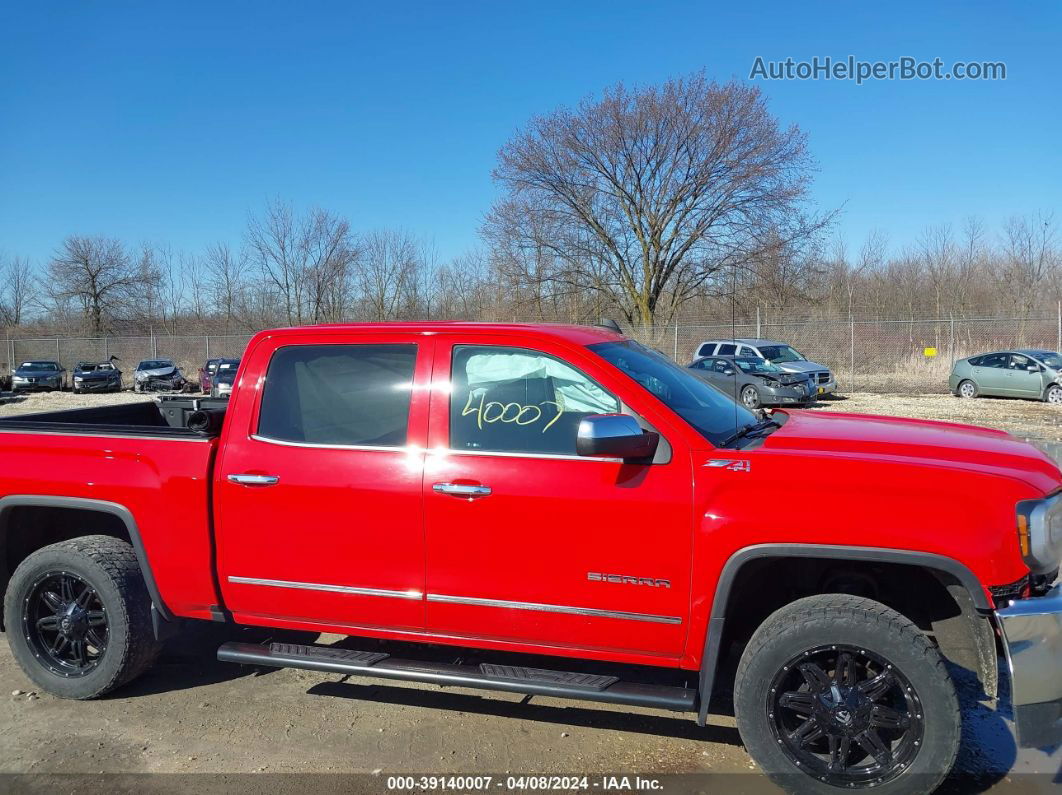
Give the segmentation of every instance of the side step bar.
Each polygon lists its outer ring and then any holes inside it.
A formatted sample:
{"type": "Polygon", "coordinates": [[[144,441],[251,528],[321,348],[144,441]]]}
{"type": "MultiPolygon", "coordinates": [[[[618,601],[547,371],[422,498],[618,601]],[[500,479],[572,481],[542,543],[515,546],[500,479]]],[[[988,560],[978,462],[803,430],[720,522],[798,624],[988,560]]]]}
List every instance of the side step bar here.
{"type": "Polygon", "coordinates": [[[272,667],[285,667],[482,689],[683,711],[697,710],[696,689],[619,681],[618,677],[490,664],[476,666],[417,661],[393,658],[384,653],[353,651],[319,646],[276,643],[266,646],[228,641],[219,648],[217,656],[220,661],[272,667]]]}

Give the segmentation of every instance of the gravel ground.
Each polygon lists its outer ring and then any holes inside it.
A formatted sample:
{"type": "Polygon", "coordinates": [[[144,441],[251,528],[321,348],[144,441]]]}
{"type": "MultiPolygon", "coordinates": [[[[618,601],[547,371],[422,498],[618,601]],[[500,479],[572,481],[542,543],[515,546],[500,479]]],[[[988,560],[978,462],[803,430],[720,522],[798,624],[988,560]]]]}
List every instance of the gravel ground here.
{"type": "MultiPolygon", "coordinates": [[[[264,670],[220,663],[212,655],[225,639],[264,640],[263,632],[198,624],[168,643],[160,661],[145,677],[107,698],[90,702],[63,701],[36,691],[15,664],[5,643],[0,648],[0,729],[0,791],[77,791],[91,785],[112,789],[181,791],[271,790],[296,792],[352,790],[383,792],[390,774],[640,774],[644,776],[692,774],[693,778],[665,779],[665,790],[768,791],[742,746],[731,715],[714,715],[709,726],[700,730],[689,717],[662,712],[534,697],[526,704],[516,695],[380,681],[293,670],[264,670]],[[173,776],[124,779],[121,774],[258,774],[247,778],[198,777],[192,782],[173,776]],[[365,774],[359,779],[307,778],[307,774],[365,774]],[[101,772],[118,776],[91,781],[101,772]],[[3,778],[3,774],[30,774],[25,777],[3,778]]],[[[996,710],[963,687],[966,740],[957,770],[946,791],[1056,792],[1062,776],[1062,751],[1017,750],[1006,708],[996,710]]],[[[856,395],[821,403],[818,410],[881,413],[991,425],[1037,439],[1058,440],[1061,411],[1038,403],[998,400],[963,401],[946,395],[856,395]]],[[[141,394],[112,395],[41,394],[0,401],[0,416],[145,399],[141,394]]],[[[339,643],[337,635],[317,638],[304,634],[275,636],[291,642],[339,643]]]]}
{"type": "Polygon", "coordinates": [[[886,415],[955,422],[1003,429],[1023,438],[1062,441],[1062,408],[1035,401],[1016,399],[993,398],[962,399],[946,394],[898,394],[853,393],[821,401],[816,404],[816,410],[886,415]]]}
{"type": "Polygon", "coordinates": [[[50,392],[30,393],[15,395],[9,392],[0,393],[0,417],[26,413],[42,412],[144,401],[152,399],[150,395],[126,391],[118,393],[88,394],[75,394],[68,392],[50,392]]]}

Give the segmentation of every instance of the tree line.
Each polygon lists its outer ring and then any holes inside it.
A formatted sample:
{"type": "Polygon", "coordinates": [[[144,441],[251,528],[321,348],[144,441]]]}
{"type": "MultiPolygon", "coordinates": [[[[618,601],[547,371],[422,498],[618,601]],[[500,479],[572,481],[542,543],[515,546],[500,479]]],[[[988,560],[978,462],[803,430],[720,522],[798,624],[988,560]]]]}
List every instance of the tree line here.
{"type": "Polygon", "coordinates": [[[134,243],[102,235],[72,235],[59,242],[47,262],[32,262],[14,252],[0,256],[0,324],[9,334],[245,333],[268,326],[359,320],[443,319],[596,321],[607,316],[634,326],[721,322],[763,311],[775,319],[828,317],[889,318],[1025,316],[1053,309],[1062,294],[1062,261],[1055,222],[1051,214],[1008,218],[993,230],[978,218],[928,227],[916,240],[893,243],[882,229],[859,241],[842,240],[836,233],[837,212],[816,210],[809,195],[815,169],[803,130],[778,124],[759,89],[738,82],[718,83],[697,74],[646,87],[615,86],[577,105],[533,118],[501,148],[493,175],[502,195],[484,217],[477,247],[444,262],[429,240],[405,228],[362,230],[335,211],[273,199],[249,216],[240,236],[197,251],[182,251],[164,243],[134,243]]]}

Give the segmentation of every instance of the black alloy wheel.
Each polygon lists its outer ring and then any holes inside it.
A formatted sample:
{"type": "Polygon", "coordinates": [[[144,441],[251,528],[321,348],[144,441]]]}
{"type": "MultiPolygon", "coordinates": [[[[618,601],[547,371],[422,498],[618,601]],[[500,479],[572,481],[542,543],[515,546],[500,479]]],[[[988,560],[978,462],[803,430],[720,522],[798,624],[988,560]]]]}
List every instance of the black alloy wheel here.
{"type": "Polygon", "coordinates": [[[79,677],[90,673],[99,663],[106,651],[109,633],[107,612],[96,589],[82,577],[66,571],[48,571],[35,581],[25,599],[22,620],[23,633],[40,663],[53,673],[67,677],[79,677]]]}
{"type": "Polygon", "coordinates": [[[773,736],[783,752],[798,768],[830,785],[840,787],[864,787],[884,783],[903,773],[917,754],[923,740],[924,724],[921,702],[910,681],[899,669],[878,654],[844,644],[814,647],[789,660],[776,675],[767,694],[765,707],[773,736]]]}

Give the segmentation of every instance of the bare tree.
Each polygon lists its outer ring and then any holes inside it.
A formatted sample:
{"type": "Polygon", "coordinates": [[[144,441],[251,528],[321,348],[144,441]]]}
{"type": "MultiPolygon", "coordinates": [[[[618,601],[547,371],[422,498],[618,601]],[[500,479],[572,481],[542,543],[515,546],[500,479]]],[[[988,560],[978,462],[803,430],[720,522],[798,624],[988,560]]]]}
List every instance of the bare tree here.
{"type": "Polygon", "coordinates": [[[617,84],[597,100],[585,100],[576,110],[562,109],[534,119],[501,150],[494,176],[509,192],[487,218],[488,235],[512,239],[516,247],[543,248],[548,257],[544,271],[531,277],[552,281],[570,291],[596,291],[633,323],[648,324],[671,318],[682,305],[704,291],[722,268],[744,266],[766,246],[779,246],[814,235],[830,218],[809,218],[801,212],[813,169],[799,128],[781,129],[757,89],[734,81],[720,86],[699,74],[634,91],[617,84]]]}
{"type": "Polygon", "coordinates": [[[380,321],[398,318],[410,308],[407,303],[411,285],[418,277],[418,270],[421,265],[418,241],[409,233],[401,230],[378,230],[365,235],[362,245],[362,261],[357,280],[358,293],[368,319],[380,321]]]}
{"type": "Polygon", "coordinates": [[[36,287],[33,271],[27,259],[16,256],[0,267],[0,324],[8,326],[20,326],[27,318],[27,313],[36,296],[36,287]]]}
{"type": "Polygon", "coordinates": [[[249,249],[261,273],[271,284],[282,305],[288,323],[318,322],[325,319],[338,319],[344,313],[351,272],[358,256],[347,220],[320,209],[313,209],[304,217],[299,217],[290,204],[275,200],[268,204],[263,214],[249,218],[247,237],[249,249]]]}
{"type": "Polygon", "coordinates": [[[101,334],[110,322],[129,307],[133,289],[138,282],[138,272],[120,241],[112,238],[72,236],[65,239],[48,266],[48,284],[53,297],[58,303],[72,302],[80,309],[87,320],[93,334],[101,334]]]}
{"type": "Polygon", "coordinates": [[[204,259],[207,276],[207,283],[211,302],[215,310],[221,314],[226,323],[226,331],[235,322],[239,321],[246,313],[245,279],[247,260],[245,250],[234,253],[227,243],[220,242],[208,247],[204,259]]]}

